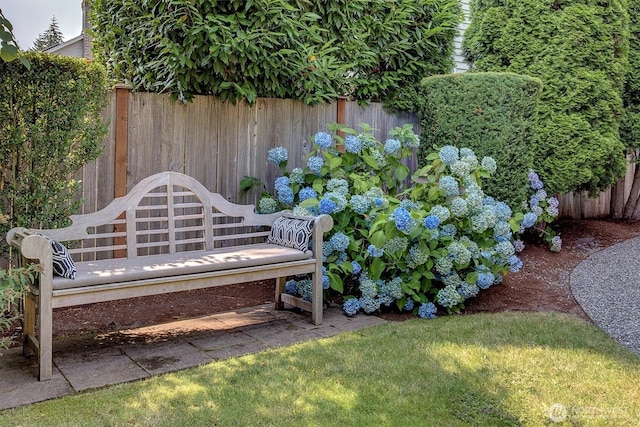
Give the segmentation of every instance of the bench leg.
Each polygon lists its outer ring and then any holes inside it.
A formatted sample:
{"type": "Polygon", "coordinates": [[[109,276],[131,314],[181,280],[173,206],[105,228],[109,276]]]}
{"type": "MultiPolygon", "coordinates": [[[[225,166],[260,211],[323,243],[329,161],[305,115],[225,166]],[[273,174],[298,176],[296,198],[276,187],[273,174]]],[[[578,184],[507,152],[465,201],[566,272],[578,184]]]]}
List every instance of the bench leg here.
{"type": "Polygon", "coordinates": [[[39,311],[39,334],[38,338],[39,342],[39,350],[38,354],[39,368],[39,380],[42,381],[50,380],[52,376],[52,303],[51,298],[43,297],[41,294],[40,298],[39,311]]]}
{"type": "Polygon", "coordinates": [[[281,295],[284,292],[285,288],[286,281],[286,277],[278,277],[280,278],[276,278],[275,295],[275,310],[282,310],[284,307],[284,303],[282,302],[281,295]]]}
{"type": "Polygon", "coordinates": [[[35,296],[30,293],[25,293],[24,298],[23,327],[23,355],[27,356],[31,354],[31,351],[37,355],[38,349],[33,347],[35,335],[36,315],[36,307],[35,296]]]}
{"type": "Polygon", "coordinates": [[[312,296],[312,315],[311,320],[314,325],[318,325],[322,324],[323,320],[323,298],[322,277],[321,270],[313,274],[312,281],[313,281],[312,296]]]}

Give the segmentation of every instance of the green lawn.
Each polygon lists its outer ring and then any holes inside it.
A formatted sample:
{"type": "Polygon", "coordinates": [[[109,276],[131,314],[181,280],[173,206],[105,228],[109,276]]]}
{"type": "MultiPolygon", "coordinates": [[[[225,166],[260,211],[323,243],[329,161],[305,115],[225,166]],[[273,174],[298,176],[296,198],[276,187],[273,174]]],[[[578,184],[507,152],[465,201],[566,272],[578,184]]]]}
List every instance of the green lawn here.
{"type": "Polygon", "coordinates": [[[287,425],[306,426],[325,425],[388,426],[511,425],[640,425],[640,358],[617,344],[597,328],[577,318],[554,313],[503,313],[490,315],[449,316],[430,321],[417,319],[401,323],[390,323],[333,337],[219,362],[138,382],[114,386],[42,403],[0,412],[0,426],[140,426],[287,425]],[[549,415],[557,420],[564,419],[564,423],[554,424],[549,415]]]}

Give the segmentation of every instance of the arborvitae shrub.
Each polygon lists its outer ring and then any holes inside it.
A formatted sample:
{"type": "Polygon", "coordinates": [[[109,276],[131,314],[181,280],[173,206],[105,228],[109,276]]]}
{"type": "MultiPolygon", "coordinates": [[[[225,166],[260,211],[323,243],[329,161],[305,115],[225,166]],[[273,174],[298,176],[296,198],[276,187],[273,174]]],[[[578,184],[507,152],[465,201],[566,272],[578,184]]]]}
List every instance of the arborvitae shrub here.
{"type": "Polygon", "coordinates": [[[452,145],[458,147],[470,147],[480,159],[484,156],[494,157],[498,165],[498,171],[486,185],[486,193],[516,207],[527,198],[527,173],[533,165],[533,155],[536,144],[535,130],[537,101],[542,87],[539,79],[510,73],[466,73],[428,77],[422,81],[421,87],[424,103],[421,115],[421,145],[419,155],[420,163],[425,164],[425,156],[436,146],[452,145]]]}
{"type": "Polygon", "coordinates": [[[538,77],[543,81],[543,87],[538,110],[539,143],[535,153],[537,169],[552,193],[561,193],[584,190],[594,195],[609,187],[625,172],[624,146],[619,138],[619,126],[623,111],[621,94],[626,76],[629,30],[627,2],[623,0],[581,0],[569,2],[557,0],[472,0],[472,23],[465,33],[464,45],[467,57],[475,71],[506,71],[538,77]]]}

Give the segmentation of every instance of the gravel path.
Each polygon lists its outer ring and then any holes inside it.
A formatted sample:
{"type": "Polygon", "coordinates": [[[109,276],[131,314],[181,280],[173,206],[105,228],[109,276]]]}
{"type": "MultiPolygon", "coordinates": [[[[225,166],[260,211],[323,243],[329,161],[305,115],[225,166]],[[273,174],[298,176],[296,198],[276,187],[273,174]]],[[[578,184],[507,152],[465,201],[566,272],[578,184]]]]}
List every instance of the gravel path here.
{"type": "Polygon", "coordinates": [[[579,264],[572,273],[570,280],[571,290],[575,298],[587,314],[598,326],[622,345],[640,355],[640,236],[604,249],[593,254],[579,264]]]}

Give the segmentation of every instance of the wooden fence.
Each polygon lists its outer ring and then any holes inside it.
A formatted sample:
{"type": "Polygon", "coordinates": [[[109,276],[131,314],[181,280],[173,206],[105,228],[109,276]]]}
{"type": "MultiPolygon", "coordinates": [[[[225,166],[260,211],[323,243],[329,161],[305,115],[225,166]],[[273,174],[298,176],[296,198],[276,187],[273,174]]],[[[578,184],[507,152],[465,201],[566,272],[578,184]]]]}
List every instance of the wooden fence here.
{"type": "MultiPolygon", "coordinates": [[[[359,123],[367,123],[376,129],[375,136],[380,140],[386,140],[389,130],[407,123],[413,123],[415,132],[419,132],[417,116],[411,114],[393,115],[385,112],[381,104],[373,103],[364,108],[353,102],[343,100],[311,107],[295,100],[259,98],[253,106],[241,100],[235,105],[221,102],[218,97],[196,96],[191,104],[183,104],[172,101],[168,95],[147,93],[130,93],[128,88],[118,87],[111,95],[110,103],[103,114],[110,120],[109,133],[105,140],[104,152],[97,161],[87,165],[79,172],[78,177],[82,182],[83,212],[93,212],[105,206],[115,197],[123,195],[137,183],[149,175],[166,170],[179,171],[192,176],[201,182],[211,191],[219,193],[230,201],[237,203],[256,203],[257,193],[243,195],[240,189],[240,180],[245,176],[254,176],[266,183],[270,191],[279,171],[277,167],[266,162],[268,149],[278,146],[287,147],[289,154],[289,167],[302,166],[313,145],[309,140],[317,131],[326,130],[326,124],[340,122],[357,129],[359,123]]],[[[590,199],[585,195],[571,193],[560,197],[560,216],[579,219],[610,216],[610,190],[595,199],[590,199]]],[[[626,178],[625,195],[629,194],[634,170],[631,164],[626,178]]],[[[416,156],[409,166],[415,171],[416,156]]]]}
{"type": "MultiPolygon", "coordinates": [[[[109,133],[105,139],[104,152],[97,161],[87,165],[79,172],[78,177],[82,182],[83,212],[92,212],[105,206],[115,197],[123,195],[137,183],[149,175],[166,170],[178,171],[192,176],[201,182],[211,191],[219,193],[230,201],[237,203],[256,203],[257,193],[243,195],[240,189],[240,180],[245,176],[253,176],[261,179],[272,190],[273,181],[281,171],[266,161],[267,153],[271,147],[282,146],[289,150],[289,168],[303,165],[313,146],[309,139],[317,132],[326,129],[327,124],[339,122],[358,129],[358,124],[366,123],[375,128],[375,138],[385,140],[389,130],[407,123],[414,123],[414,130],[418,132],[418,119],[412,114],[392,115],[384,112],[381,104],[372,104],[363,109],[355,102],[340,100],[335,103],[310,106],[295,100],[259,98],[253,106],[241,100],[235,105],[221,102],[218,97],[196,96],[191,104],[183,104],[172,101],[168,95],[147,93],[131,93],[125,87],[117,87],[110,96],[110,102],[104,113],[110,123],[109,133]]],[[[415,155],[410,167],[415,168],[415,155]]]]}

